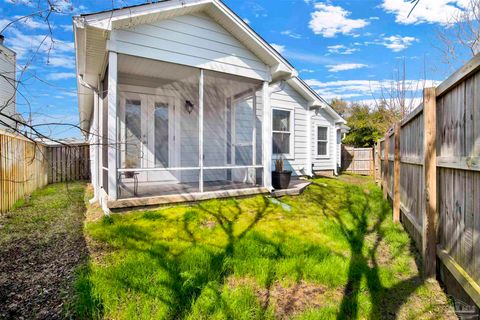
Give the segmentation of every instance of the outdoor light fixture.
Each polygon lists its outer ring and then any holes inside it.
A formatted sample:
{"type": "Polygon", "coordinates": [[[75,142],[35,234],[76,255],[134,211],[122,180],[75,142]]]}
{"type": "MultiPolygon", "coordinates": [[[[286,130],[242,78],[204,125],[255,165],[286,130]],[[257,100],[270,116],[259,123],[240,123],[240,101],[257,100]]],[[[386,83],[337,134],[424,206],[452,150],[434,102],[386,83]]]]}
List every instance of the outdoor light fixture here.
{"type": "Polygon", "coordinates": [[[191,112],[192,112],[194,108],[194,104],[189,100],[186,100],[185,103],[185,108],[188,113],[191,114],[191,112]]]}

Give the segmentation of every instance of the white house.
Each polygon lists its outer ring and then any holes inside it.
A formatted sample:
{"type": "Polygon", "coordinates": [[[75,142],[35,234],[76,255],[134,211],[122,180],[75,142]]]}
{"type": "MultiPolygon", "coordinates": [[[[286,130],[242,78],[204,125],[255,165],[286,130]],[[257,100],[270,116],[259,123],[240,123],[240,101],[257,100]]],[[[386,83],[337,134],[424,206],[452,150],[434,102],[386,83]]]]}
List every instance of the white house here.
{"type": "Polygon", "coordinates": [[[0,113],[0,129],[9,131],[17,125],[15,120],[21,120],[16,113],[16,53],[12,50],[4,45],[4,39],[3,35],[0,35],[0,113]]]}
{"type": "Polygon", "coordinates": [[[78,96],[81,127],[89,136],[92,146],[92,181],[95,191],[95,201],[100,201],[105,208],[138,205],[145,205],[267,192],[271,191],[271,174],[275,158],[284,157],[286,169],[291,169],[296,176],[311,176],[314,170],[336,172],[339,162],[341,126],[346,122],[326,104],[324,100],[298,77],[295,69],[240,18],[219,0],[169,0],[73,17],[74,25],[78,86],[78,96]]]}

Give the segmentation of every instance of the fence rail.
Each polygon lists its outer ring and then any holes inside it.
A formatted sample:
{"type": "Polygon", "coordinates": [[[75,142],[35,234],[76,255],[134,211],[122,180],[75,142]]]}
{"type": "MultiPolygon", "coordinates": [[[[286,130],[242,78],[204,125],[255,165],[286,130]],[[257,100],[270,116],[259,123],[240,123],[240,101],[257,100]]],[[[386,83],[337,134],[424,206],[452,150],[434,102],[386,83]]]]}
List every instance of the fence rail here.
{"type": "Polygon", "coordinates": [[[413,239],[423,258],[426,276],[434,275],[438,271],[448,290],[462,300],[466,299],[480,307],[480,105],[480,56],[477,56],[438,87],[424,89],[424,102],[404,119],[395,125],[377,144],[379,170],[380,174],[378,178],[384,190],[384,195],[393,201],[393,218],[400,220],[413,239]]]}
{"type": "Polygon", "coordinates": [[[54,182],[89,179],[90,175],[89,156],[89,150],[87,144],[52,146],[33,142],[26,138],[1,131],[0,134],[0,213],[4,213],[11,209],[16,202],[37,189],[54,182]]]}
{"type": "Polygon", "coordinates": [[[375,160],[373,148],[356,148],[342,145],[341,158],[341,168],[343,172],[346,172],[364,175],[374,175],[375,165],[374,160],[375,160]]]}

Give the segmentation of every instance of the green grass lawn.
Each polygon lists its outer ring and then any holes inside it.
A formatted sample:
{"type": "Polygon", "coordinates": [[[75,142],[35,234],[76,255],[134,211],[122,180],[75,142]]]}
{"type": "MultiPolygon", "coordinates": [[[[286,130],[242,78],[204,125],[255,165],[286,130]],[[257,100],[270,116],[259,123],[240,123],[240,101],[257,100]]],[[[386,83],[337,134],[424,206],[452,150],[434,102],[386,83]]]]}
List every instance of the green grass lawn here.
{"type": "Polygon", "coordinates": [[[452,310],[438,284],[434,281],[424,282],[419,274],[409,238],[400,225],[392,224],[390,205],[382,199],[382,191],[368,179],[352,176],[345,176],[339,179],[316,178],[302,196],[282,198],[280,204],[261,196],[236,200],[217,200],[204,202],[191,206],[179,206],[111,215],[86,224],[86,233],[90,249],[90,263],[79,270],[75,286],[76,294],[71,311],[81,318],[136,319],[358,319],[391,318],[412,319],[429,319],[454,318],[452,310]]]}

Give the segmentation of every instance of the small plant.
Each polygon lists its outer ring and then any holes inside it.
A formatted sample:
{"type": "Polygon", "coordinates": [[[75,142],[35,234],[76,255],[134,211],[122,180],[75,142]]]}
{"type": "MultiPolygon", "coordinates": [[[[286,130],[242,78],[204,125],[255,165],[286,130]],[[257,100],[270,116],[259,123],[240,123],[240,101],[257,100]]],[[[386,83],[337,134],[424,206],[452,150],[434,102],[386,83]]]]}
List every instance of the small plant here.
{"type": "MultiPolygon", "coordinates": [[[[127,159],[125,162],[125,168],[128,169],[132,169],[136,167],[136,162],[130,159],[127,159]]],[[[125,173],[125,177],[128,178],[133,178],[134,174],[134,172],[130,171],[126,172],[125,173]]]]}
{"type": "Polygon", "coordinates": [[[274,189],[287,189],[289,185],[291,177],[292,171],[286,170],[285,171],[284,160],[283,156],[282,156],[275,160],[275,169],[272,173],[272,185],[274,189]]]}
{"type": "Polygon", "coordinates": [[[284,172],[284,161],[283,157],[281,157],[275,160],[275,172],[282,173],[280,172],[284,172]]]}

